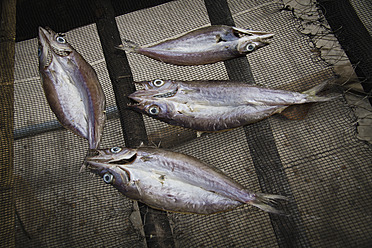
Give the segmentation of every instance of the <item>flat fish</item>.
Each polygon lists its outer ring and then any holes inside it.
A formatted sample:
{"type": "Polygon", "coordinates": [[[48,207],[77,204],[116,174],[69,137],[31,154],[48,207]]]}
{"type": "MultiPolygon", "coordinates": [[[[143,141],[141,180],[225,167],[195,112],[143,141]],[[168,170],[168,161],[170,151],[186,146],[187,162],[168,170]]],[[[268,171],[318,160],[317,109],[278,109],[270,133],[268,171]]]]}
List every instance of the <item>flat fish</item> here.
{"type": "Polygon", "coordinates": [[[49,105],[59,121],[65,128],[82,137],[88,140],[90,149],[98,149],[106,119],[105,108],[105,96],[97,75],[93,68],[85,60],[66,40],[62,34],[58,34],[48,28],[39,27],[39,71],[42,81],[42,86],[49,105]]]}
{"type": "Polygon", "coordinates": [[[85,160],[87,168],[101,176],[106,183],[111,184],[130,199],[139,201],[159,210],[185,213],[206,214],[228,211],[245,204],[249,204],[271,213],[284,214],[282,210],[278,209],[276,200],[287,200],[286,196],[251,192],[214,167],[188,155],[155,148],[142,147],[137,149],[132,149],[121,147],[113,147],[109,149],[96,150],[94,154],[88,155],[85,160]]]}
{"type": "Polygon", "coordinates": [[[166,63],[178,65],[196,65],[209,64],[234,58],[246,55],[268,44],[268,39],[273,37],[274,34],[266,32],[250,30],[234,27],[222,25],[213,25],[192,31],[184,35],[174,39],[170,39],[152,46],[141,46],[129,40],[124,40],[124,44],[117,47],[118,48],[130,52],[141,54],[166,63]]]}
{"type": "Polygon", "coordinates": [[[302,93],[281,90],[277,90],[254,86],[241,82],[219,81],[183,81],[161,80],[153,80],[155,81],[137,82],[144,89],[140,89],[128,96],[137,103],[128,105],[128,107],[154,118],[170,124],[184,127],[199,131],[220,131],[234,128],[249,124],[263,119],[280,112],[291,105],[313,102],[330,101],[334,97],[322,97],[314,95],[327,84],[327,81],[309,90],[302,93]]]}

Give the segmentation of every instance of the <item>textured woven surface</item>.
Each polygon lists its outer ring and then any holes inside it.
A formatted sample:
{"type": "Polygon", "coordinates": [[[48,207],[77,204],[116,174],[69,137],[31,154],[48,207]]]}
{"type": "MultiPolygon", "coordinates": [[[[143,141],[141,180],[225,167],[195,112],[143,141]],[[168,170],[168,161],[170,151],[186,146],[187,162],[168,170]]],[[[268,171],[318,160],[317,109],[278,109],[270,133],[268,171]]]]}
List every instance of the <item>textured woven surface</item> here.
{"type": "MultiPolygon", "coordinates": [[[[344,99],[340,97],[332,101],[312,105],[306,117],[301,120],[290,120],[278,115],[251,126],[220,133],[204,134],[198,139],[193,131],[172,127],[159,121],[143,116],[147,134],[155,144],[194,156],[221,169],[228,175],[252,191],[271,193],[288,192],[291,202],[283,206],[291,216],[271,216],[258,209],[246,205],[230,212],[206,216],[172,213],[168,214],[176,245],[180,247],[272,247],[283,246],[297,235],[299,247],[365,247],[372,242],[371,209],[372,147],[355,138],[355,115],[344,99]],[[278,167],[267,167],[259,161],[265,161],[278,167]]],[[[48,106],[38,77],[37,40],[32,39],[16,43],[15,90],[15,131],[21,135],[15,142],[15,170],[17,182],[17,247],[59,246],[64,247],[145,247],[141,221],[133,203],[99,178],[79,170],[88,148],[87,142],[66,130],[60,129],[35,135],[35,129],[56,120],[48,106]]],[[[282,10],[283,5],[268,0],[252,1],[229,0],[228,4],[235,24],[239,27],[274,32],[275,36],[271,44],[247,56],[255,83],[269,87],[303,90],[311,87],[330,77],[331,73],[319,73],[327,67],[323,61],[313,59],[309,38],[298,32],[299,24],[290,11],[282,10]]],[[[155,43],[210,24],[204,0],[179,0],[129,13],[115,18],[121,37],[143,45],[155,43]]],[[[158,79],[195,80],[208,80],[229,79],[224,63],[189,67],[183,67],[165,64],[140,55],[131,53],[127,55],[135,81],[158,79]]],[[[65,34],[67,39],[95,69],[105,92],[109,109],[115,109],[115,99],[95,24],[73,29],[65,34]]],[[[119,119],[114,115],[106,124],[101,147],[125,145],[119,119]]]]}

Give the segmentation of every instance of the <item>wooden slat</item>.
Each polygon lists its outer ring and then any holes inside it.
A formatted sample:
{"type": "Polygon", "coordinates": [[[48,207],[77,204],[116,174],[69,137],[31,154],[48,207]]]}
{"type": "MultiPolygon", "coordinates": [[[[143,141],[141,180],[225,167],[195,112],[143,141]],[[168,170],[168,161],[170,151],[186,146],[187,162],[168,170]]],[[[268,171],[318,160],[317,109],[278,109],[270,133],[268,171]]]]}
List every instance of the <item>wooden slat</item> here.
{"type": "MultiPolygon", "coordinates": [[[[98,15],[96,24],[103,50],[107,67],[114,90],[116,102],[118,109],[126,147],[136,148],[142,143],[147,144],[148,141],[144,123],[141,114],[135,112],[128,109],[127,104],[131,102],[127,96],[131,93],[135,91],[135,87],[133,83],[133,79],[128,60],[127,59],[125,53],[118,51],[115,47],[121,43],[120,35],[115,20],[114,10],[109,0],[95,0],[94,6],[98,15]]],[[[166,212],[153,209],[141,203],[138,203],[142,218],[147,245],[149,247],[174,247],[174,241],[166,212]]]]}

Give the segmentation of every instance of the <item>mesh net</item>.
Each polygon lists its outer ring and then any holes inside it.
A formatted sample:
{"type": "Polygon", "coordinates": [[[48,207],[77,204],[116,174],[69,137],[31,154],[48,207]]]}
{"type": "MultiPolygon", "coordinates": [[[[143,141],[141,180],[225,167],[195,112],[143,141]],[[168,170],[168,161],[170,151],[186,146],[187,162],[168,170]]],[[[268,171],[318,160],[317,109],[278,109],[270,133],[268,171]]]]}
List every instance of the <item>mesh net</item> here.
{"type": "MultiPolygon", "coordinates": [[[[166,213],[173,233],[168,236],[179,247],[264,247],[291,246],[304,247],[366,247],[372,242],[371,209],[372,146],[356,138],[355,113],[345,98],[341,97],[329,102],[313,104],[305,110],[298,109],[291,113],[300,120],[289,120],[278,114],[258,123],[225,132],[205,134],[197,138],[194,131],[171,126],[146,116],[143,117],[150,144],[191,155],[215,166],[252,191],[284,194],[289,196],[292,201],[282,207],[292,216],[274,216],[247,205],[228,212],[206,216],[174,213],[166,213]]],[[[14,168],[16,183],[16,242],[18,247],[49,247],[53,246],[70,247],[146,247],[146,240],[152,238],[143,231],[148,223],[142,221],[137,204],[124,196],[101,179],[86,172],[78,173],[89,145],[86,141],[61,128],[45,99],[38,73],[37,38],[16,43],[15,86],[15,146],[14,168]]],[[[274,39],[270,45],[242,59],[248,60],[255,83],[269,87],[301,91],[312,87],[333,76],[333,72],[328,67],[330,62],[314,54],[313,40],[303,34],[303,23],[293,15],[293,11],[285,11],[283,3],[265,0],[245,1],[227,0],[235,26],[276,33],[274,39]]],[[[116,21],[121,37],[143,45],[157,43],[198,28],[210,25],[206,4],[200,0],[179,0],[117,16],[116,21]]],[[[101,147],[125,145],[114,94],[96,26],[92,24],[71,30],[66,33],[67,40],[96,70],[107,99],[108,119],[104,131],[101,147]]],[[[127,56],[134,81],[158,79],[193,80],[228,80],[232,68],[227,68],[223,62],[210,65],[183,67],[165,64],[131,52],[127,56]]],[[[237,68],[235,73],[249,78],[248,72],[237,68]]],[[[310,9],[317,7],[309,2],[310,9]]]]}

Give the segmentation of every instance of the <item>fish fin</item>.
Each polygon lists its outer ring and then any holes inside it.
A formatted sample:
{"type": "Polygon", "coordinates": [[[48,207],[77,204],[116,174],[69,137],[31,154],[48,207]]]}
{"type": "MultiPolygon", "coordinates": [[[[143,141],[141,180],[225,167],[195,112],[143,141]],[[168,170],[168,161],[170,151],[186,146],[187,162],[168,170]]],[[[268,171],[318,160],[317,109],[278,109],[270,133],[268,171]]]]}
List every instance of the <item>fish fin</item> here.
{"type": "Polygon", "coordinates": [[[307,98],[307,102],[323,102],[332,100],[340,97],[340,95],[335,96],[326,97],[318,96],[308,96],[307,98]]]}
{"type": "Polygon", "coordinates": [[[310,109],[311,105],[311,103],[309,104],[293,105],[289,106],[283,110],[278,113],[280,115],[290,120],[303,120],[307,115],[310,109]]]}
{"type": "Polygon", "coordinates": [[[88,149],[88,150],[83,161],[80,169],[79,172],[80,173],[84,172],[87,168],[87,162],[86,160],[88,156],[95,154],[97,150],[93,149],[88,149]]]}
{"type": "Polygon", "coordinates": [[[308,95],[307,100],[307,102],[322,102],[332,100],[340,97],[339,95],[335,96],[326,97],[320,96],[316,96],[316,94],[323,90],[329,83],[330,80],[326,80],[318,85],[303,92],[302,93],[302,94],[306,94],[308,95]]]}
{"type": "Polygon", "coordinates": [[[286,215],[289,216],[284,211],[276,208],[275,205],[277,205],[277,200],[284,200],[288,201],[289,199],[290,198],[280,195],[269,194],[261,193],[256,193],[254,199],[248,202],[248,203],[265,211],[271,213],[282,215],[286,215]]]}
{"type": "Polygon", "coordinates": [[[87,168],[86,163],[86,159],[83,160],[85,161],[83,161],[79,171],[79,173],[83,173],[86,169],[87,168]]]}
{"type": "Polygon", "coordinates": [[[288,106],[284,106],[275,111],[275,113],[281,114],[279,113],[282,113],[286,108],[287,110],[288,106]]]}
{"type": "Polygon", "coordinates": [[[123,50],[129,52],[137,52],[140,47],[141,46],[136,43],[132,41],[125,39],[123,39],[123,41],[124,43],[119,45],[115,47],[116,49],[123,50]]]}
{"type": "Polygon", "coordinates": [[[314,95],[315,95],[321,91],[328,85],[329,81],[330,80],[327,80],[319,84],[314,87],[302,92],[303,94],[314,95]]]}

